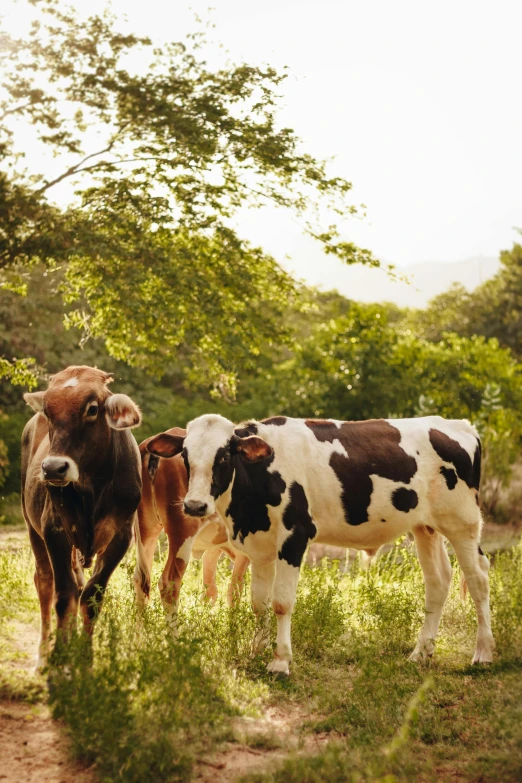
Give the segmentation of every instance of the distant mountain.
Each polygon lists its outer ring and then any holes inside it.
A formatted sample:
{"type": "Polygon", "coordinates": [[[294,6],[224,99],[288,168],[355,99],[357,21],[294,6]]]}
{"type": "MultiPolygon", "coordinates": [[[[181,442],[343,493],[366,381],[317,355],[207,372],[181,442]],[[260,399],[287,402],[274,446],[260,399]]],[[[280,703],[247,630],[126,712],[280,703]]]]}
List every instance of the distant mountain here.
{"type": "Polygon", "coordinates": [[[337,289],[347,297],[364,302],[390,301],[402,306],[423,308],[432,297],[446,290],[454,283],[461,283],[470,291],[496,274],[500,266],[499,259],[484,257],[476,257],[466,260],[452,263],[434,262],[419,263],[407,266],[396,266],[396,272],[410,280],[410,284],[394,281],[383,271],[356,266],[343,269],[342,278],[337,281],[337,289]]]}
{"type": "Polygon", "coordinates": [[[446,290],[454,283],[461,283],[470,291],[495,275],[500,265],[498,259],[489,257],[476,257],[456,262],[427,262],[404,266],[396,266],[396,272],[408,279],[410,283],[398,282],[390,278],[384,270],[369,268],[358,265],[344,266],[336,259],[316,253],[298,254],[299,264],[287,263],[291,270],[309,284],[315,285],[324,290],[336,289],[348,298],[364,302],[374,302],[389,301],[401,306],[423,308],[432,297],[446,290]]]}

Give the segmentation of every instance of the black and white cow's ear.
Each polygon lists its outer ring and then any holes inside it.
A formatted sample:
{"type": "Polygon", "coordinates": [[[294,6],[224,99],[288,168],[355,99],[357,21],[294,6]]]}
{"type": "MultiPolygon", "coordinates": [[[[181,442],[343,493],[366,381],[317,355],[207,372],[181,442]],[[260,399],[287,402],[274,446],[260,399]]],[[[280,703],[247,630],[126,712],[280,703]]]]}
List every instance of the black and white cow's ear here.
{"type": "MultiPolygon", "coordinates": [[[[172,434],[172,429],[170,433],[166,432],[161,433],[153,437],[146,445],[147,451],[153,455],[165,458],[169,458],[181,453],[185,438],[184,434],[172,434]]],[[[179,432],[184,433],[184,429],[179,432]]]]}
{"type": "Polygon", "coordinates": [[[43,407],[44,391],[29,393],[25,393],[23,396],[26,403],[36,412],[43,413],[43,407]]]}
{"type": "Polygon", "coordinates": [[[114,394],[106,399],[105,406],[106,418],[111,428],[119,430],[137,427],[141,424],[141,412],[137,405],[125,394],[114,394]]]}
{"type": "Polygon", "coordinates": [[[273,448],[261,438],[257,436],[250,436],[243,438],[236,438],[234,445],[235,451],[239,453],[244,460],[249,463],[255,463],[263,460],[273,455],[273,448]]]}

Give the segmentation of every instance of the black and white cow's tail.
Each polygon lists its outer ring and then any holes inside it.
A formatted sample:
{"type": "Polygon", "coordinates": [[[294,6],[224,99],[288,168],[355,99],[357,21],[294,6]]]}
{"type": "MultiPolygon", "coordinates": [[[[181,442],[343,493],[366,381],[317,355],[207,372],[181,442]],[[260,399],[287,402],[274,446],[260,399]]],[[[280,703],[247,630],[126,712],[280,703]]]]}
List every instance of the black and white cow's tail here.
{"type": "MultiPolygon", "coordinates": [[[[470,426],[477,441],[472,467],[473,473],[473,487],[475,488],[477,505],[479,505],[479,493],[481,477],[482,445],[478,433],[473,425],[470,426]]],[[[460,585],[460,597],[463,602],[467,599],[468,587],[463,572],[461,572],[460,585]]],[[[479,544],[478,547],[478,554],[486,561],[485,568],[489,568],[489,564],[479,544]]]]}

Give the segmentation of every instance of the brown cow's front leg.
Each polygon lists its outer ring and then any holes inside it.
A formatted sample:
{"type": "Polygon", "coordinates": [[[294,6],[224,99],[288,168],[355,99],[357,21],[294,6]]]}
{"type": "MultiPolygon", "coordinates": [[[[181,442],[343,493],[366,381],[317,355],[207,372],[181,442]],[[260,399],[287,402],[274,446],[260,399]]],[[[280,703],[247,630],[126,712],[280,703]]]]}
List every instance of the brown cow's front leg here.
{"type": "Polygon", "coordinates": [[[234,565],[228,589],[227,596],[228,603],[230,607],[236,607],[239,605],[244,585],[244,578],[250,562],[249,558],[241,554],[236,554],[234,562],[234,565]]]}
{"type": "Polygon", "coordinates": [[[136,564],[133,579],[137,603],[140,608],[144,608],[147,604],[150,598],[151,571],[158,538],[163,528],[159,523],[147,516],[142,512],[138,511],[135,522],[136,544],[136,564]]]}
{"type": "Polygon", "coordinates": [[[179,539],[174,532],[167,530],[169,545],[169,550],[167,562],[158,583],[162,602],[168,624],[173,634],[177,636],[177,620],[179,596],[182,580],[191,555],[193,543],[195,536],[190,536],[180,543],[179,539]]]}
{"type": "Polygon", "coordinates": [[[50,519],[45,524],[43,530],[45,543],[52,567],[54,580],[55,606],[57,617],[57,643],[61,640],[66,641],[71,633],[76,627],[79,592],[72,568],[72,546],[59,519],[50,519]]]}
{"type": "Polygon", "coordinates": [[[202,599],[210,601],[213,605],[216,601],[218,596],[218,590],[216,582],[216,574],[217,564],[221,554],[221,550],[217,547],[212,547],[204,552],[202,559],[203,569],[203,594],[202,599]]]}
{"type": "Polygon", "coordinates": [[[95,620],[100,611],[106,586],[110,577],[128,550],[132,535],[132,518],[119,528],[118,532],[111,540],[102,554],[97,555],[96,563],[93,574],[85,586],[82,592],[80,604],[83,618],[84,628],[87,634],[91,635],[93,630],[95,620]]]}
{"type": "Polygon", "coordinates": [[[39,597],[41,621],[37,659],[35,667],[36,672],[46,667],[49,651],[49,643],[51,628],[52,605],[54,592],[53,573],[45,543],[38,533],[28,523],[29,536],[36,563],[34,578],[35,586],[39,597]]]}

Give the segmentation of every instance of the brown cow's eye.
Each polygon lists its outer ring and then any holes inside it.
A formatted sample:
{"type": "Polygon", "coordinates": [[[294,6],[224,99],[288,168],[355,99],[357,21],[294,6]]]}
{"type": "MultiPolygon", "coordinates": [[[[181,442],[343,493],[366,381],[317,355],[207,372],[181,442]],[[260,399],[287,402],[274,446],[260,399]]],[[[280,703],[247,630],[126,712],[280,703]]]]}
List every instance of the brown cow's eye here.
{"type": "Polygon", "coordinates": [[[88,407],[87,412],[87,416],[89,417],[93,417],[97,415],[98,411],[98,406],[94,404],[88,407]]]}

